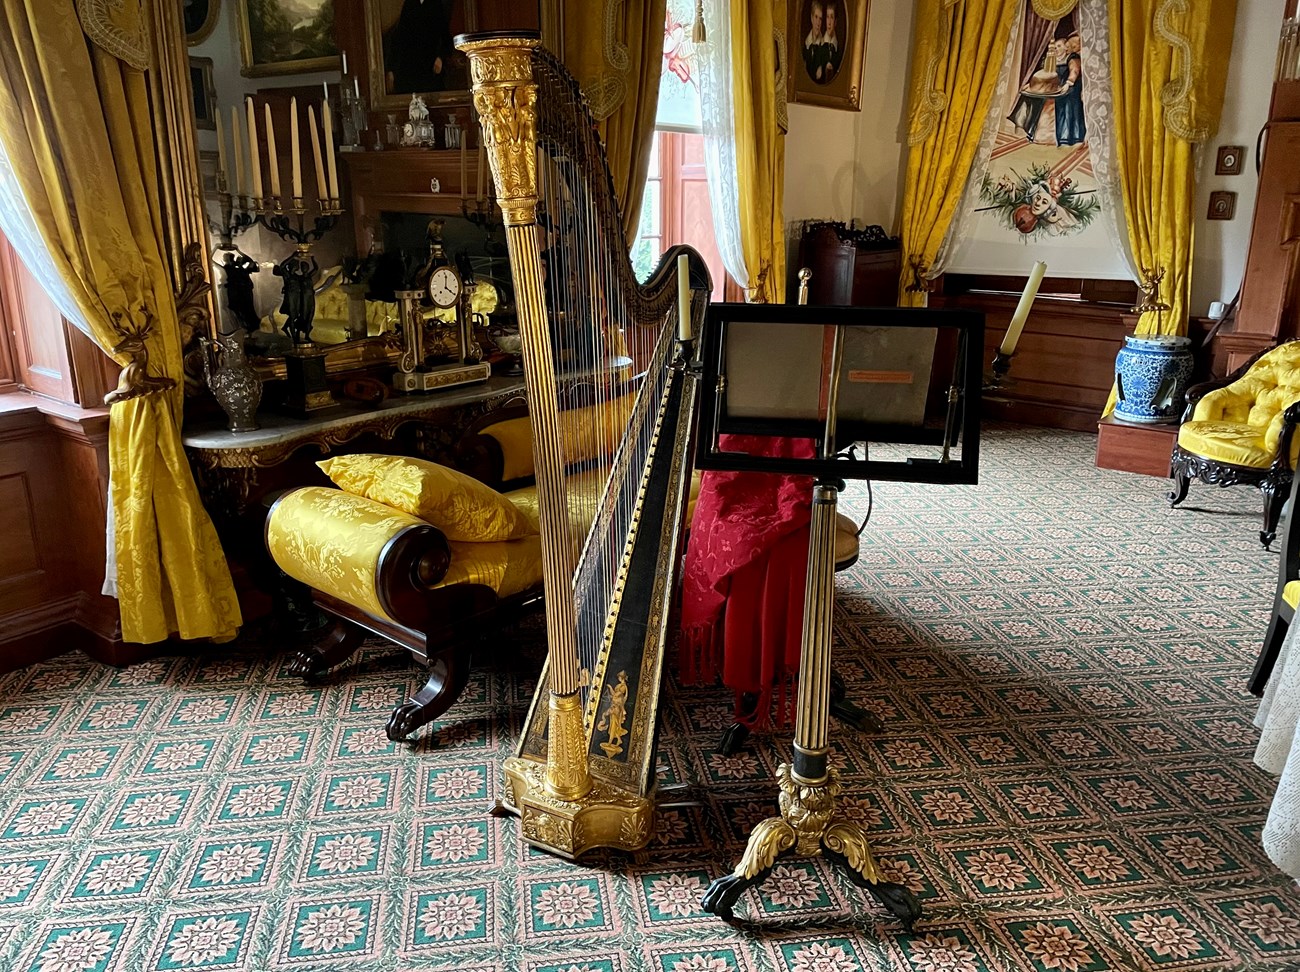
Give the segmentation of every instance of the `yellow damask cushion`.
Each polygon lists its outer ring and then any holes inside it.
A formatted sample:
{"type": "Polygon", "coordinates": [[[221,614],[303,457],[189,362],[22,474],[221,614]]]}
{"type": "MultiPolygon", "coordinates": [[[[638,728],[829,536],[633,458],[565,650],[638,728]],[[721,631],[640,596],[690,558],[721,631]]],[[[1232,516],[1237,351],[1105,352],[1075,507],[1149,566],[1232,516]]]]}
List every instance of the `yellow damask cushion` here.
{"type": "Polygon", "coordinates": [[[1249,424],[1271,432],[1270,448],[1275,449],[1281,425],[1281,413],[1291,404],[1300,399],[1300,342],[1288,342],[1273,349],[1264,355],[1240,378],[1226,386],[1208,393],[1199,400],[1193,414],[1193,421],[1213,421],[1249,424]]]}
{"type": "Polygon", "coordinates": [[[408,457],[368,454],[338,456],[317,464],[343,491],[371,499],[426,521],[442,530],[449,541],[488,542],[518,539],[534,532],[526,518],[499,494],[471,477],[435,463],[408,457]]]}
{"type": "Polygon", "coordinates": [[[1179,427],[1178,443],[1182,448],[1199,456],[1221,462],[1257,468],[1268,468],[1273,458],[1265,443],[1265,430],[1245,423],[1235,423],[1223,421],[1189,421],[1179,427]]]}
{"type": "Polygon", "coordinates": [[[1300,603],[1300,580],[1294,580],[1289,582],[1284,586],[1282,594],[1282,600],[1294,610],[1300,603]]]}
{"type": "Polygon", "coordinates": [[[284,496],[273,508],[266,529],[267,549],[278,566],[287,574],[311,588],[327,593],[378,617],[389,618],[379,602],[374,583],[379,554],[394,536],[412,527],[425,526],[424,521],[372,500],[328,487],[304,487],[284,496]]]}
{"type": "Polygon", "coordinates": [[[528,416],[523,416],[496,423],[482,430],[483,434],[495,439],[501,448],[504,460],[502,475],[503,482],[520,478],[533,476],[535,472],[533,458],[531,426],[528,416]]]}
{"type": "MultiPolygon", "coordinates": [[[[393,620],[381,607],[376,591],[376,573],[380,554],[393,537],[412,526],[425,527],[426,522],[367,498],[326,487],[305,487],[286,495],[273,509],[266,531],[268,551],[283,572],[314,589],[330,595],[382,619],[393,620]]],[[[452,558],[448,571],[433,589],[463,583],[482,584],[503,598],[542,583],[540,538],[533,535],[517,540],[493,542],[449,542],[452,558]]]]}
{"type": "MultiPolygon", "coordinates": [[[[566,489],[568,501],[568,516],[570,535],[576,537],[581,544],[589,530],[606,481],[603,472],[596,470],[568,477],[566,481],[566,489]]],[[[539,531],[539,516],[536,485],[508,492],[504,496],[528,521],[534,532],[539,531]]]]}
{"type": "Polygon", "coordinates": [[[489,587],[500,597],[507,597],[542,583],[542,561],[540,537],[532,535],[518,540],[484,543],[450,543],[452,554],[451,566],[438,587],[462,583],[482,584],[489,587]]]}

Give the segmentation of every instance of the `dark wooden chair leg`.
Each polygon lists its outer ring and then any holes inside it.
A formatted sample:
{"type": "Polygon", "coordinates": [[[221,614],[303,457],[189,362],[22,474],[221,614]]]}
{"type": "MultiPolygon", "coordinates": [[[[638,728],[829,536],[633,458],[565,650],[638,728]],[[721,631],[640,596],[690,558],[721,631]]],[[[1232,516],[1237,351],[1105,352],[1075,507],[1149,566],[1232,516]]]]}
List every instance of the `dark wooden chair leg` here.
{"type": "Polygon", "coordinates": [[[1283,641],[1289,627],[1288,621],[1275,611],[1265,635],[1261,651],[1248,685],[1249,691],[1256,696],[1262,696],[1275,665],[1283,641]]]}
{"type": "Polygon", "coordinates": [[[1185,499],[1188,493],[1190,482],[1190,477],[1180,469],[1174,467],[1171,471],[1172,488],[1168,494],[1169,504],[1171,508],[1175,507],[1185,499]]]}
{"type": "Polygon", "coordinates": [[[309,679],[320,676],[348,659],[364,642],[365,632],[357,626],[342,620],[337,620],[323,638],[314,645],[301,647],[287,665],[287,673],[309,679]]]}
{"type": "Polygon", "coordinates": [[[847,698],[847,686],[839,672],[832,672],[830,676],[830,714],[843,723],[862,732],[877,733],[883,732],[884,726],[880,719],[873,713],[858,706],[847,698]]]}
{"type": "MultiPolygon", "coordinates": [[[[719,744],[719,750],[721,754],[728,757],[737,754],[744,745],[750,734],[750,730],[747,724],[741,721],[733,723],[725,730],[719,744]]],[[[755,694],[746,693],[741,696],[741,710],[752,717],[758,705],[759,696],[755,694]]]]}
{"type": "Polygon", "coordinates": [[[403,740],[416,730],[444,714],[457,699],[466,686],[469,673],[468,645],[449,647],[431,660],[429,676],[425,684],[409,699],[394,710],[386,727],[387,737],[393,741],[403,740]]]}
{"type": "Polygon", "coordinates": [[[1263,528],[1260,533],[1260,539],[1265,549],[1269,549],[1275,537],[1283,506],[1285,505],[1286,497],[1290,490],[1290,481],[1283,484],[1275,482],[1270,477],[1259,486],[1264,499],[1264,509],[1263,528]]]}

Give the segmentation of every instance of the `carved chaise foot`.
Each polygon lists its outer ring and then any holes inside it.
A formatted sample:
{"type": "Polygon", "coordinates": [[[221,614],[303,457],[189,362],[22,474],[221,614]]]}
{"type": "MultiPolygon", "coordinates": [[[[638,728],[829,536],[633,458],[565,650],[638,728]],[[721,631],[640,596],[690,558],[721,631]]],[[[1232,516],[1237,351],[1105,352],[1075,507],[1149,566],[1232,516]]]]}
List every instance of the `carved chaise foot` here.
{"type": "Polygon", "coordinates": [[[393,741],[401,741],[420,728],[444,714],[456,700],[467,684],[469,672],[467,647],[447,649],[432,660],[428,680],[413,696],[394,710],[386,727],[387,737],[393,741]]]}
{"type": "Polygon", "coordinates": [[[309,680],[323,675],[333,668],[347,660],[363,643],[365,635],[361,629],[347,622],[340,620],[335,622],[322,640],[316,644],[299,649],[287,666],[288,673],[309,680]]]}

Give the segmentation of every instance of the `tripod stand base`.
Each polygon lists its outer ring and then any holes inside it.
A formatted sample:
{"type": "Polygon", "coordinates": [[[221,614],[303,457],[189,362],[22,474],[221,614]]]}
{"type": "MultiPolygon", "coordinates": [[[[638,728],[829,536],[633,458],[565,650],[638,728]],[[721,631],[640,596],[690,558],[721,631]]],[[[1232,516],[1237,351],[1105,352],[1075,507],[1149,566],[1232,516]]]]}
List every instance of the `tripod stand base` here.
{"type": "Polygon", "coordinates": [[[781,764],[777,771],[781,815],[762,820],[752,832],[742,858],[732,873],[712,882],[702,899],[701,908],[728,921],[733,919],[733,906],[744,891],[765,881],[778,860],[787,857],[822,857],[843,868],[854,883],[868,891],[910,931],[921,912],[920,904],[910,890],[900,884],[884,881],[871,853],[865,830],[835,810],[835,799],[841,788],[833,770],[819,785],[796,781],[788,764],[781,764]]]}

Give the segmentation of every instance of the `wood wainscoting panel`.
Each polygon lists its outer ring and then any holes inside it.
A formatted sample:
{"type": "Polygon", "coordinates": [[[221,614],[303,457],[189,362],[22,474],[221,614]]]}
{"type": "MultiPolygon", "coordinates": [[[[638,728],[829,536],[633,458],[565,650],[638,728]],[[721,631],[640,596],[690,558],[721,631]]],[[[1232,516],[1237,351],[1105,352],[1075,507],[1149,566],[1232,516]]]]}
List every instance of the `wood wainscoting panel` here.
{"type": "Polygon", "coordinates": [[[41,551],[35,521],[35,514],[31,497],[30,481],[27,472],[22,470],[0,475],[0,537],[4,538],[0,546],[0,585],[19,583],[27,577],[41,572],[41,551]]]}
{"type": "MultiPolygon", "coordinates": [[[[1033,425],[1095,432],[1114,380],[1114,363],[1128,329],[1124,321],[1125,307],[1041,296],[1035,303],[1023,332],[1006,382],[1001,388],[984,393],[984,417],[1033,425]]],[[[976,310],[986,316],[984,362],[992,362],[1018,301],[1017,295],[971,292],[951,295],[931,294],[929,307],[976,310]]]]}
{"type": "Polygon", "coordinates": [[[83,410],[16,394],[5,396],[7,409],[0,412],[0,673],[79,648],[98,661],[121,665],[156,654],[157,649],[122,642],[116,601],[100,594],[104,578],[108,468],[107,453],[108,418],[106,410],[83,410]]]}

